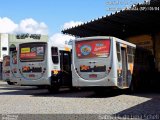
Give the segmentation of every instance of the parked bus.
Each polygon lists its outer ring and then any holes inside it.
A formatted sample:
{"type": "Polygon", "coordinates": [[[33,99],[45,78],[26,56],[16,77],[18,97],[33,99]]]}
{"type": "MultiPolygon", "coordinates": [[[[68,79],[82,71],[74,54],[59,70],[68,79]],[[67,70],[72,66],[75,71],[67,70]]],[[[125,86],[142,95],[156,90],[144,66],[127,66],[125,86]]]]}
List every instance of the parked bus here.
{"type": "Polygon", "coordinates": [[[2,75],[4,81],[8,81],[6,82],[10,85],[14,85],[17,81],[17,78],[20,78],[20,74],[18,66],[18,57],[17,50],[15,49],[10,49],[10,55],[6,55],[3,57],[3,61],[2,70],[3,70],[2,75]]]}
{"type": "Polygon", "coordinates": [[[25,43],[19,44],[18,57],[18,71],[19,73],[15,82],[19,85],[35,86],[47,86],[48,90],[51,92],[56,91],[62,86],[67,86],[71,87],[72,85],[71,72],[71,49],[67,46],[59,47],[49,44],[51,43],[45,42],[32,42],[28,43],[25,43]]]}
{"type": "Polygon", "coordinates": [[[15,49],[10,51],[10,55],[6,55],[3,57],[2,72],[3,81],[6,81],[9,85],[13,85],[17,83],[17,79],[21,77],[20,75],[18,63],[18,57],[17,50],[15,49]]]}
{"type": "Polygon", "coordinates": [[[136,46],[136,45],[119,39],[114,37],[103,37],[101,36],[97,37],[93,37],[79,38],[74,41],[73,40],[72,55],[72,79],[72,83],[74,87],[84,87],[107,88],[115,88],[124,89],[128,88],[132,91],[139,87],[139,85],[143,84],[144,82],[145,81],[140,78],[140,74],[145,73],[146,76],[153,67],[151,69],[150,63],[154,61],[152,60],[149,61],[148,57],[152,56],[152,52],[148,50],[145,50],[136,46]]]}

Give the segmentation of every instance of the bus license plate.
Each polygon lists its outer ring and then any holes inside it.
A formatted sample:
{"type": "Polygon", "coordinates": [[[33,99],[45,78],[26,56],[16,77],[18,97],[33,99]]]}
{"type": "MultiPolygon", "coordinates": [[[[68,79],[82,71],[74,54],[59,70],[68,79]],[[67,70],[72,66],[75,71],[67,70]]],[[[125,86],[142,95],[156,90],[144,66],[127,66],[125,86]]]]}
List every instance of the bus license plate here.
{"type": "Polygon", "coordinates": [[[29,77],[35,77],[35,75],[33,74],[29,74],[29,77]]]}
{"type": "Polygon", "coordinates": [[[89,77],[92,78],[97,78],[97,75],[95,74],[90,74],[89,77]]]}

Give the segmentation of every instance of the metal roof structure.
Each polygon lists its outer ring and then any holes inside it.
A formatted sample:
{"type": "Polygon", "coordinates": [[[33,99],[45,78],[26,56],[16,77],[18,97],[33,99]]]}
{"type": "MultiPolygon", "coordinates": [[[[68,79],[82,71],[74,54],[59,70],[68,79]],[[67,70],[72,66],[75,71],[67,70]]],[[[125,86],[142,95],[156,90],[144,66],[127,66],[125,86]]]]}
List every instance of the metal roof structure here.
{"type": "Polygon", "coordinates": [[[103,16],[102,17],[80,25],[68,29],[62,30],[62,33],[72,35],[78,37],[100,36],[114,36],[119,38],[124,39],[130,36],[138,35],[143,34],[150,34],[155,33],[160,31],[160,0],[151,0],[149,4],[148,3],[138,4],[128,9],[122,10],[119,12],[115,12],[114,14],[103,16]]]}

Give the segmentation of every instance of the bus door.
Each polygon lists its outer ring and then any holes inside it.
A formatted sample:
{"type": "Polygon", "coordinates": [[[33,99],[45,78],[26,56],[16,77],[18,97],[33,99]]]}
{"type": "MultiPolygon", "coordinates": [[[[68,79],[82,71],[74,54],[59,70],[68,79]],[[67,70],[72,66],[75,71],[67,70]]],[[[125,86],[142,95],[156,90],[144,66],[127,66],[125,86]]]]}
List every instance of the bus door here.
{"type": "Polygon", "coordinates": [[[10,63],[11,71],[12,77],[11,81],[16,82],[16,79],[20,77],[20,75],[18,65],[18,56],[17,51],[11,51],[10,58],[11,58],[10,63]]]}
{"type": "Polygon", "coordinates": [[[60,66],[62,73],[62,84],[65,85],[71,85],[72,81],[71,76],[71,52],[67,51],[60,51],[60,66]]]}
{"type": "Polygon", "coordinates": [[[122,67],[122,78],[123,82],[122,83],[122,87],[127,87],[128,86],[127,79],[127,69],[128,71],[127,66],[127,58],[126,47],[121,47],[121,53],[122,67]]]}
{"type": "Polygon", "coordinates": [[[4,56],[3,58],[3,62],[2,67],[3,67],[2,74],[2,79],[5,81],[10,81],[10,76],[11,78],[10,74],[11,76],[10,71],[10,56],[6,55],[8,56],[4,56]]]}

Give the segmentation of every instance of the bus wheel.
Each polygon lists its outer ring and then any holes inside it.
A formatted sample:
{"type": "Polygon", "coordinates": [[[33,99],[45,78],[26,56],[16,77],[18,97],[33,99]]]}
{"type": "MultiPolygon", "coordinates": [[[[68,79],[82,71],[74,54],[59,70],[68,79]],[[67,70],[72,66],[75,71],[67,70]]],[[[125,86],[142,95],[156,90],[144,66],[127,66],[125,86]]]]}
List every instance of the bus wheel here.
{"type": "Polygon", "coordinates": [[[51,93],[57,93],[58,92],[60,88],[60,83],[59,85],[60,79],[57,79],[57,81],[53,81],[52,79],[51,84],[52,85],[48,86],[48,91],[51,93]]]}
{"type": "Polygon", "coordinates": [[[7,84],[10,85],[14,85],[14,83],[9,81],[7,81],[7,84]]]}

